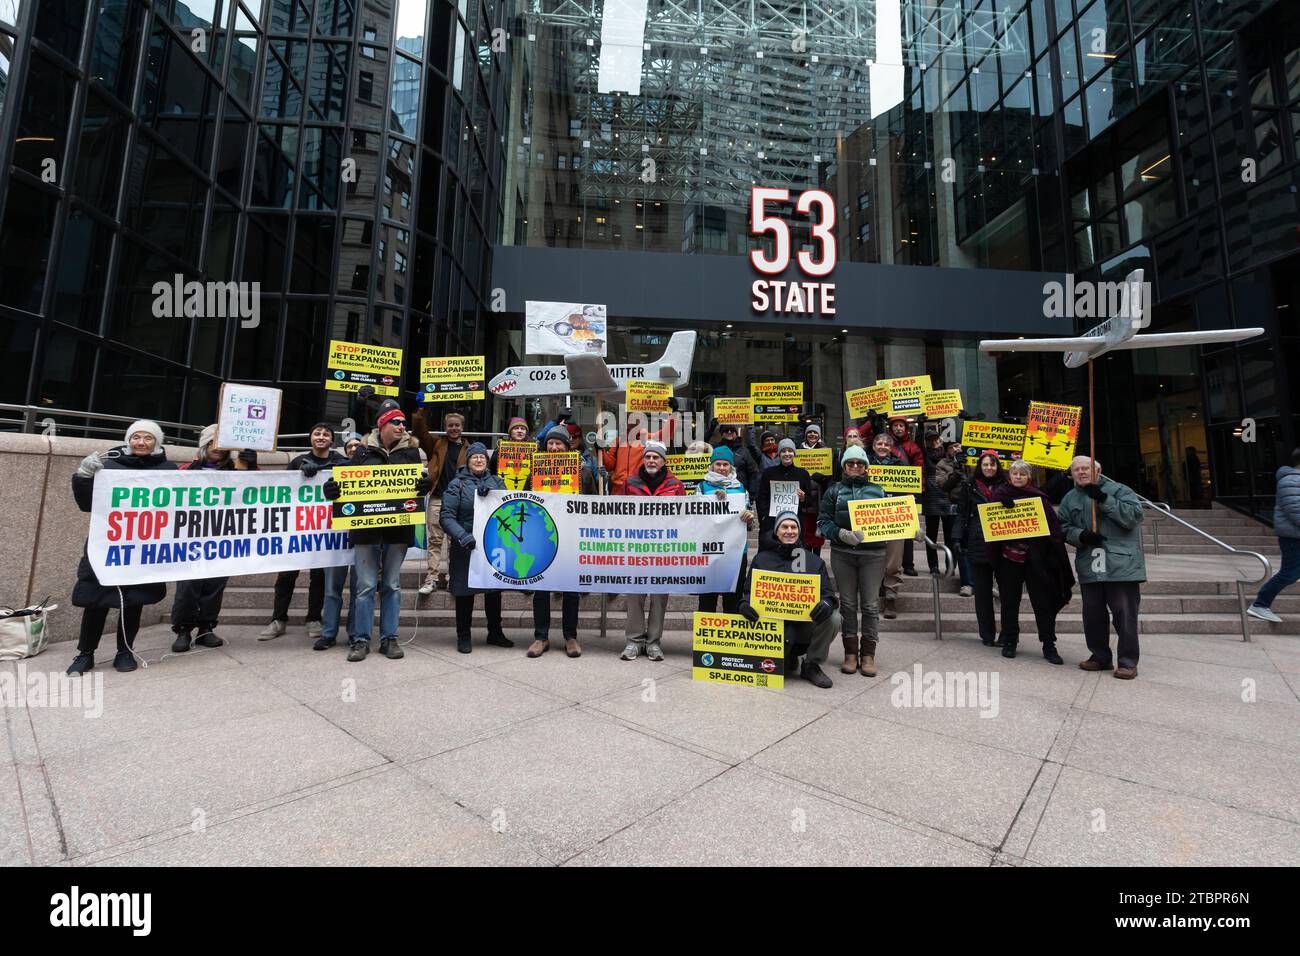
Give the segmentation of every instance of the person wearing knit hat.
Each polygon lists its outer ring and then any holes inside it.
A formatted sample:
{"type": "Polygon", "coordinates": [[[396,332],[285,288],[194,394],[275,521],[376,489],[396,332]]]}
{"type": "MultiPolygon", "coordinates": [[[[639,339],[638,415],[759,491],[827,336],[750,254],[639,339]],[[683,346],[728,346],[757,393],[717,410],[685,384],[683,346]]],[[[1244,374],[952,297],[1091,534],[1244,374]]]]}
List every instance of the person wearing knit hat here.
{"type": "MultiPolygon", "coordinates": [[[[116,631],[117,647],[114,668],[122,672],[134,671],[137,667],[133,646],[140,625],[143,607],[160,602],[166,595],[166,583],[147,583],[109,587],[100,582],[83,549],[71,598],[72,604],[83,609],[75,656],[67,670],[68,674],[82,674],[94,668],[94,655],[100,643],[110,611],[116,609],[119,613],[116,631]]],[[[178,466],[167,459],[161,430],[154,421],[140,420],[131,424],[125,435],[125,444],[85,456],[71,478],[71,490],[78,510],[88,513],[92,510],[95,476],[100,470],[161,471],[176,471],[178,466]]]]}
{"type": "Polygon", "coordinates": [[[764,431],[760,434],[759,443],[759,461],[760,471],[779,465],[778,448],[778,438],[772,431],[764,431]]]}
{"type": "Polygon", "coordinates": [[[431,432],[423,410],[419,408],[411,418],[411,431],[428,460],[427,472],[434,485],[426,500],[426,577],[419,591],[419,595],[429,595],[437,587],[446,587],[447,581],[449,546],[439,520],[442,493],[466,462],[468,441],[463,434],[465,419],[460,413],[449,411],[443,415],[443,434],[437,435],[431,432]]]}
{"type": "Polygon", "coordinates": [[[720,424],[715,417],[708,425],[708,436],[714,448],[724,446],[729,448],[733,455],[733,471],[736,477],[752,495],[757,487],[757,483],[762,470],[761,462],[762,456],[761,452],[753,446],[753,430],[749,429],[746,437],[742,437],[740,427],[734,424],[726,423],[720,424]]]}
{"type": "Polygon", "coordinates": [[[518,416],[514,416],[509,421],[507,425],[507,435],[509,440],[514,441],[526,441],[528,437],[528,425],[526,420],[518,416]]]}
{"type": "MultiPolygon", "coordinates": [[[[774,532],[775,520],[771,514],[772,482],[795,482],[798,486],[799,513],[809,513],[810,522],[815,524],[815,509],[819,499],[820,489],[806,469],[794,465],[796,448],[793,439],[785,438],[778,443],[778,464],[764,471],[760,477],[755,500],[758,517],[760,538],[774,532]]],[[[805,530],[804,542],[809,548],[813,547],[805,530]]],[[[820,541],[815,548],[820,549],[820,541]]]]}
{"type": "Polygon", "coordinates": [[[468,445],[465,466],[460,469],[443,494],[439,521],[450,545],[449,556],[449,590],[455,600],[455,623],[458,653],[472,653],[471,630],[475,595],[482,593],[484,610],[488,625],[487,644],[509,648],[515,643],[505,635],[502,623],[502,590],[475,590],[468,583],[471,554],[478,545],[473,533],[475,500],[493,490],[506,490],[504,480],[489,471],[487,449],[482,443],[476,441],[468,445]]]}
{"type": "MultiPolygon", "coordinates": [[[[380,652],[390,659],[401,659],[404,655],[398,636],[401,596],[401,565],[407,551],[415,542],[414,527],[405,524],[380,528],[355,528],[348,532],[354,555],[353,584],[356,596],[356,613],[349,615],[350,644],[347,659],[351,662],[363,661],[369,652],[377,602],[380,616],[380,652]]],[[[382,403],[375,428],[367,434],[352,464],[359,466],[378,466],[394,464],[422,465],[420,441],[407,431],[407,420],[397,402],[390,399],[382,403]]],[[[434,480],[426,473],[416,480],[410,492],[419,497],[428,496],[434,485],[434,480]]],[[[337,500],[342,492],[339,484],[332,478],[323,485],[322,492],[328,500],[337,500]]]]}
{"type": "Polygon", "coordinates": [[[822,689],[830,688],[833,682],[820,667],[827,660],[829,649],[841,624],[835,586],[824,562],[817,553],[802,547],[800,522],[797,513],[782,510],[775,518],[774,534],[760,537],[760,549],[744,578],[738,612],[753,624],[761,620],[758,611],[748,602],[755,570],[785,574],[815,575],[819,578],[820,598],[811,610],[811,622],[784,621],[785,675],[792,678],[797,671],[799,676],[822,689]],[[801,666],[797,660],[801,653],[804,659],[801,666]]]}
{"type": "MultiPolygon", "coordinates": [[[[739,518],[744,524],[747,530],[752,526],[754,517],[747,490],[735,474],[733,450],[725,445],[720,445],[713,450],[709,470],[697,487],[695,494],[699,496],[713,496],[723,500],[731,496],[740,503],[739,518]]],[[[724,613],[735,614],[741,598],[740,587],[743,582],[748,553],[747,541],[742,551],[741,564],[734,591],[722,594],[722,609],[724,613]]],[[[700,612],[716,612],[718,603],[718,592],[700,593],[697,608],[700,612]]]]}
{"type": "MultiPolygon", "coordinates": [[[[506,436],[492,449],[488,460],[489,470],[494,474],[501,474],[500,457],[502,442],[530,442],[529,429],[525,419],[515,415],[509,419],[506,430],[506,436]]],[[[508,473],[502,476],[508,490],[520,490],[526,486],[530,469],[525,465],[515,465],[508,469],[508,473]]],[[[421,589],[421,594],[430,593],[434,587],[434,579],[432,574],[421,589]]]]}
{"type": "MultiPolygon", "coordinates": [[[[865,676],[875,676],[875,656],[879,633],[880,608],[879,593],[886,566],[887,550],[885,543],[865,540],[863,535],[852,527],[851,502],[886,498],[884,491],[866,476],[870,457],[856,444],[845,449],[841,457],[842,477],[828,488],[821,502],[818,524],[820,532],[831,544],[831,563],[840,594],[842,615],[844,659],[840,672],[850,674],[859,671],[865,676]]],[[[881,446],[888,450],[886,439],[881,446]]]]}

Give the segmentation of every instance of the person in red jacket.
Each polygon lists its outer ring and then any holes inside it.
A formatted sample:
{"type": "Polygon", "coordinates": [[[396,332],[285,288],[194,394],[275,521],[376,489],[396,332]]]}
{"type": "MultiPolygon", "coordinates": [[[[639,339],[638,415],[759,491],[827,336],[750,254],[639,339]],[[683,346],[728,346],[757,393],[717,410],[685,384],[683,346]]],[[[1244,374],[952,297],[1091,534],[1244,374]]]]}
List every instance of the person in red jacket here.
{"type": "MultiPolygon", "coordinates": [[[[626,595],[626,620],[625,633],[628,640],[620,659],[633,661],[643,652],[652,661],[661,661],[665,659],[660,645],[668,594],[647,594],[632,592],[626,595]]],[[[666,464],[667,448],[661,441],[649,440],[642,447],[642,462],[636,473],[626,479],[621,494],[637,496],[685,496],[687,491],[683,483],[671,473],[666,464]]]]}

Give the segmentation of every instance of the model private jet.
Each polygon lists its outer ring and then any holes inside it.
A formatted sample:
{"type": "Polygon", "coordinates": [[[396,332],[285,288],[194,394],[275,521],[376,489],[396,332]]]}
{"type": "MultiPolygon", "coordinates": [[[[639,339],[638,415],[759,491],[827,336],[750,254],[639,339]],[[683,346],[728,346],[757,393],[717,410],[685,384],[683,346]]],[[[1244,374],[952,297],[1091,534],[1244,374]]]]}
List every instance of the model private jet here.
{"type": "Polygon", "coordinates": [[[584,394],[610,395],[625,392],[628,380],[670,382],[675,390],[685,386],[689,381],[697,335],[696,331],[678,331],[671,336],[661,359],[652,363],[607,365],[598,354],[566,354],[564,365],[518,366],[508,368],[493,377],[488,384],[488,390],[499,397],[505,398],[584,394]]]}

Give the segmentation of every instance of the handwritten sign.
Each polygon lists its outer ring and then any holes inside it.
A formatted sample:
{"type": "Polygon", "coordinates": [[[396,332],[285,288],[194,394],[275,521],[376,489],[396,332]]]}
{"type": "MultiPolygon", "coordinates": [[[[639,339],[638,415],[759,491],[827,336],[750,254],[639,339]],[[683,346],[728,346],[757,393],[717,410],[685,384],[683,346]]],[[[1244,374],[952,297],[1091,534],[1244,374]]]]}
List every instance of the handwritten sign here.
{"type": "Polygon", "coordinates": [[[220,392],[216,448],[230,450],[251,449],[257,451],[276,451],[282,394],[280,389],[270,387],[223,383],[220,392]]]}

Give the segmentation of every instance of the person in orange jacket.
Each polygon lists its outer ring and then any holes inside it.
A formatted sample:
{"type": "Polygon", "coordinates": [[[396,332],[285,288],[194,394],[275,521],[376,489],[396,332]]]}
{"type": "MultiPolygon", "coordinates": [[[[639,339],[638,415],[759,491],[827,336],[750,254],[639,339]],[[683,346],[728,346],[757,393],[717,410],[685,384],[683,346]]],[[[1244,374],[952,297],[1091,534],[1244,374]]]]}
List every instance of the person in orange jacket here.
{"type": "MultiPolygon", "coordinates": [[[[626,436],[615,440],[614,444],[602,452],[602,464],[610,479],[610,494],[617,495],[623,494],[628,477],[637,473],[642,464],[646,441],[662,442],[666,446],[671,445],[676,429],[676,416],[668,418],[663,428],[653,433],[646,432],[644,426],[636,419],[629,419],[626,436]]],[[[668,403],[670,411],[676,411],[678,405],[675,397],[669,396],[668,403]]]]}

